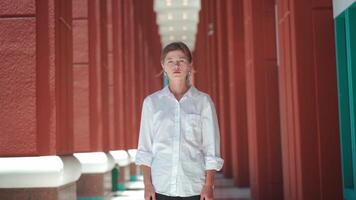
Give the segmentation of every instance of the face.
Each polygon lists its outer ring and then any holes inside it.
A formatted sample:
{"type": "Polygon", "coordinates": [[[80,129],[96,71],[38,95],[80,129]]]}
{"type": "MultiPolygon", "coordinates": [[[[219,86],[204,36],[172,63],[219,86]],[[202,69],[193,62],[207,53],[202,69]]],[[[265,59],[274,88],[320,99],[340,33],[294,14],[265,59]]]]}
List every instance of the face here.
{"type": "Polygon", "coordinates": [[[191,62],[190,64],[188,58],[182,51],[178,50],[174,50],[176,51],[170,51],[166,56],[162,65],[163,70],[167,73],[170,80],[182,80],[182,81],[186,80],[186,79],[188,75],[191,70],[191,62]]]}

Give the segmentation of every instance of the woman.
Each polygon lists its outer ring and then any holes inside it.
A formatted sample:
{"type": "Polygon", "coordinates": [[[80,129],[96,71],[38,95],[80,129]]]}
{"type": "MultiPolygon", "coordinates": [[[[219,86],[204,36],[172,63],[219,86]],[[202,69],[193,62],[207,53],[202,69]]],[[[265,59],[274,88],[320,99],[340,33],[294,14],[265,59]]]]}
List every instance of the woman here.
{"type": "Polygon", "coordinates": [[[192,71],[192,56],[188,47],[183,42],[175,42],[168,45],[162,50],[161,59],[161,63],[165,76],[168,76],[169,81],[169,85],[158,91],[146,97],[143,103],[138,149],[136,157],[136,164],[141,165],[144,173],[145,196],[145,200],[185,199],[190,200],[213,200],[214,180],[215,171],[222,169],[223,161],[220,156],[220,141],[219,130],[216,113],[213,102],[209,96],[190,85],[190,78],[192,71]]]}

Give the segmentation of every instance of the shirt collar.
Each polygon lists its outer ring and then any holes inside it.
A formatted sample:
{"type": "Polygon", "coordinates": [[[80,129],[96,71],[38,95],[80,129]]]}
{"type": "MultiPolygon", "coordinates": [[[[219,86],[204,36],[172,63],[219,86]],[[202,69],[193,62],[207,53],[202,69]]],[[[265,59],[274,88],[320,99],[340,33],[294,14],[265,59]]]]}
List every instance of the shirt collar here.
{"type": "MultiPolygon", "coordinates": [[[[160,94],[161,98],[163,96],[171,96],[175,97],[174,96],[169,89],[168,85],[166,86],[161,90],[160,94]]],[[[191,85],[187,92],[185,93],[183,97],[185,96],[188,97],[193,97],[196,92],[197,92],[197,89],[195,87],[191,85]]]]}

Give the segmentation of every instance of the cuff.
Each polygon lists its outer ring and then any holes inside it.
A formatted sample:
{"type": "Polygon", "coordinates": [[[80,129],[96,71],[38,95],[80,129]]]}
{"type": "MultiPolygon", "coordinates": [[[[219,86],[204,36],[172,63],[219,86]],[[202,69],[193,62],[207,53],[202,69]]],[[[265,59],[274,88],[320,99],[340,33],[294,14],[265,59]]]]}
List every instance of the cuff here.
{"type": "Polygon", "coordinates": [[[218,157],[207,156],[206,158],[205,156],[205,170],[214,170],[218,171],[221,170],[222,166],[223,166],[224,160],[222,158],[218,157]]]}
{"type": "Polygon", "coordinates": [[[150,167],[151,166],[152,158],[152,153],[144,151],[138,150],[136,155],[135,162],[136,165],[145,165],[150,167]]]}

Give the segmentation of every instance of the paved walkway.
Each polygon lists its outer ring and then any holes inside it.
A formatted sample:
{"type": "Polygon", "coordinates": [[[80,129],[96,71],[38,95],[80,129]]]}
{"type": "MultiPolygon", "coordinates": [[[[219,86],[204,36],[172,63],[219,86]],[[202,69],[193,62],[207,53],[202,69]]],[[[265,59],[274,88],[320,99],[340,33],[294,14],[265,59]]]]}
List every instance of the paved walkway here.
{"type": "MultiPolygon", "coordinates": [[[[249,188],[238,188],[233,186],[233,181],[229,179],[225,179],[221,174],[217,174],[216,176],[215,185],[216,185],[215,192],[215,200],[251,200],[250,196],[250,192],[249,188]]],[[[113,196],[112,200],[144,200],[143,183],[142,181],[136,181],[138,182],[133,182],[127,183],[127,188],[129,189],[123,192],[117,192],[113,194],[113,196]]]]}

